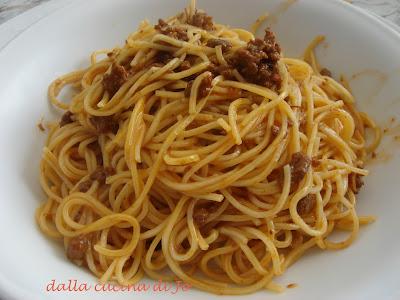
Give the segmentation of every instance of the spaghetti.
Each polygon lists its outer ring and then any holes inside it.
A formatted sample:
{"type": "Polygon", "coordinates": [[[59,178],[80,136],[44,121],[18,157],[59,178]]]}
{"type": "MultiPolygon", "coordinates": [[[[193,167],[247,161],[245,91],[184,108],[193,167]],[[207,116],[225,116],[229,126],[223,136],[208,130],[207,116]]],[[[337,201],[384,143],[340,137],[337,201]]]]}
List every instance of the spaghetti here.
{"type": "Polygon", "coordinates": [[[356,210],[356,195],[368,171],[363,168],[368,156],[379,144],[380,130],[369,117],[355,108],[353,95],[344,85],[321,73],[313,51],[322,38],[317,39],[307,50],[303,60],[284,57],[271,32],[267,31],[264,39],[256,39],[251,32],[213,23],[211,17],[196,9],[193,2],[184,12],[154,26],[143,20],[138,30],[130,35],[123,47],[95,52],[87,69],[67,74],[55,80],[49,87],[49,97],[52,104],[66,112],[59,123],[51,124],[40,167],[40,183],[48,198],[37,210],[36,219],[44,234],[63,241],[67,256],[76,263],[86,267],[103,281],[115,281],[122,285],[133,285],[145,275],[155,279],[172,280],[179,278],[197,288],[216,294],[247,294],[261,289],[282,290],[272,279],[281,274],[310,248],[341,249],[350,245],[356,238],[360,225],[372,222],[373,217],[358,217],[356,210]],[[60,91],[66,86],[73,86],[78,91],[68,104],[58,100],[60,91]],[[340,242],[330,241],[329,236],[336,229],[349,231],[348,237],[340,242]],[[366,142],[367,129],[376,134],[371,144],[366,142]]]}

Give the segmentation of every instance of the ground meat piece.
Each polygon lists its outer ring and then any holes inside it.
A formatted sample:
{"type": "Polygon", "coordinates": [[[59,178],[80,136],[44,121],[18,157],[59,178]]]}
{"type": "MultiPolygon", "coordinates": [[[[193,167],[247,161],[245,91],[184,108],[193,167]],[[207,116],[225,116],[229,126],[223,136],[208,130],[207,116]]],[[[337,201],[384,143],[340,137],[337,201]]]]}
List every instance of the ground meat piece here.
{"type": "Polygon", "coordinates": [[[349,177],[349,185],[352,191],[356,194],[358,194],[363,186],[364,184],[364,182],[361,175],[355,173],[351,173],[349,177]]]}
{"type": "Polygon", "coordinates": [[[232,48],[232,44],[229,41],[221,39],[209,39],[206,45],[209,47],[214,48],[217,46],[222,46],[222,52],[226,52],[230,50],[232,48]]]}
{"type": "Polygon", "coordinates": [[[316,168],[320,166],[321,162],[316,158],[312,158],[311,164],[313,168],[316,168]]]}
{"type": "Polygon", "coordinates": [[[107,176],[104,170],[105,169],[99,169],[95,171],[90,175],[90,179],[94,181],[96,180],[97,181],[101,184],[104,184],[107,176]]]}
{"type": "Polygon", "coordinates": [[[242,91],[241,90],[236,88],[228,87],[227,90],[226,96],[230,98],[237,98],[241,97],[242,93],[242,91]]]}
{"type": "Polygon", "coordinates": [[[178,70],[179,71],[183,71],[187,70],[191,68],[191,63],[187,60],[185,60],[179,65],[178,70]]]}
{"type": "Polygon", "coordinates": [[[279,60],[281,55],[281,48],[279,44],[277,43],[275,35],[273,32],[267,29],[265,30],[264,41],[265,41],[267,45],[266,45],[269,51],[268,52],[268,56],[275,62],[279,60]]]}
{"type": "Polygon", "coordinates": [[[257,143],[254,138],[250,139],[244,139],[243,142],[243,146],[249,150],[257,146],[257,143]]]}
{"type": "Polygon", "coordinates": [[[188,23],[191,25],[210,31],[214,29],[214,26],[212,17],[207,15],[206,13],[196,11],[192,18],[188,23]]]}
{"type": "Polygon", "coordinates": [[[293,231],[292,234],[292,242],[291,247],[294,249],[298,248],[303,242],[304,238],[302,233],[297,231],[293,231]]]}
{"type": "Polygon", "coordinates": [[[100,168],[95,171],[90,175],[90,179],[94,181],[95,180],[96,180],[101,184],[105,184],[106,178],[114,174],[115,174],[115,172],[113,168],[109,167],[105,168],[100,168]]]}
{"type": "Polygon", "coordinates": [[[43,125],[43,120],[39,120],[41,121],[37,124],[38,129],[43,132],[46,130],[44,124],[43,125]]]}
{"type": "Polygon", "coordinates": [[[184,94],[186,97],[190,97],[192,85],[193,85],[193,80],[189,81],[186,88],[185,89],[184,94]]]}
{"type": "Polygon", "coordinates": [[[70,158],[76,161],[82,160],[82,157],[80,155],[77,147],[71,148],[71,151],[69,152],[70,158]]]}
{"type": "Polygon", "coordinates": [[[362,187],[363,187],[364,183],[363,179],[361,178],[363,177],[357,174],[355,177],[355,183],[357,194],[362,187]]]}
{"type": "Polygon", "coordinates": [[[110,97],[112,97],[126,81],[128,76],[128,74],[123,66],[116,64],[112,64],[111,71],[111,72],[104,75],[103,80],[102,82],[105,90],[109,93],[110,97]]]}
{"type": "Polygon", "coordinates": [[[204,208],[199,208],[201,209],[196,210],[193,215],[194,220],[197,225],[200,226],[204,225],[206,223],[209,213],[209,211],[208,210],[204,208]]]}
{"type": "Polygon", "coordinates": [[[290,163],[291,171],[291,178],[292,184],[298,184],[304,177],[308,171],[309,168],[311,164],[311,159],[306,155],[300,152],[299,152],[292,154],[292,159],[290,163]]]}
{"type": "MultiPolygon", "coordinates": [[[[196,65],[196,61],[198,58],[198,56],[192,55],[187,55],[185,59],[177,69],[179,71],[184,71],[189,69],[193,66],[196,65]]],[[[196,75],[194,73],[194,75],[195,76],[191,75],[195,78],[196,75]]]]}
{"type": "Polygon", "coordinates": [[[277,241],[284,241],[286,236],[284,232],[283,231],[279,231],[275,238],[276,238],[277,241]]]}
{"type": "Polygon", "coordinates": [[[272,135],[275,137],[279,134],[280,130],[280,128],[278,126],[274,125],[271,127],[272,135]]]}
{"type": "Polygon", "coordinates": [[[155,61],[156,63],[160,63],[165,65],[166,64],[175,57],[170,53],[166,51],[158,51],[156,55],[155,56],[155,61]]]}
{"type": "Polygon", "coordinates": [[[195,65],[197,61],[202,61],[197,55],[187,54],[185,60],[186,60],[193,66],[195,65]]]}
{"type": "Polygon", "coordinates": [[[188,61],[191,65],[195,65],[197,63],[195,62],[202,59],[199,59],[199,57],[195,55],[187,54],[185,60],[188,61]]]}
{"type": "MultiPolygon", "coordinates": [[[[203,98],[207,96],[211,90],[212,76],[210,73],[208,77],[207,75],[202,81],[199,87],[198,92],[198,96],[201,98],[203,98]]],[[[193,83],[193,81],[190,81],[187,86],[184,93],[186,97],[190,97],[191,90],[193,83]]]]}
{"type": "Polygon", "coordinates": [[[218,65],[211,62],[207,69],[207,70],[213,74],[213,76],[217,76],[221,74],[220,73],[218,69],[219,66],[218,65]]]}
{"type": "Polygon", "coordinates": [[[326,68],[323,68],[320,72],[321,75],[325,76],[332,77],[332,75],[331,71],[326,68]]]}
{"type": "Polygon", "coordinates": [[[60,127],[62,127],[73,122],[72,116],[73,118],[73,113],[69,111],[66,111],[61,118],[61,120],[59,124],[60,127]]]}
{"type": "Polygon", "coordinates": [[[154,26],[156,30],[163,34],[173,38],[176,39],[184,41],[188,41],[188,39],[187,32],[183,29],[179,27],[170,25],[163,20],[159,18],[158,24],[154,26]]]}
{"type": "Polygon", "coordinates": [[[84,193],[88,191],[90,188],[92,184],[92,180],[87,180],[82,182],[78,185],[78,189],[79,191],[84,193]]]}
{"type": "Polygon", "coordinates": [[[219,74],[221,75],[227,80],[235,79],[234,72],[233,74],[234,69],[228,66],[224,66],[222,65],[220,66],[219,66],[217,70],[218,70],[219,74]]]}
{"type": "Polygon", "coordinates": [[[303,215],[304,215],[308,214],[312,212],[316,204],[316,198],[315,194],[308,194],[308,195],[299,201],[297,205],[297,210],[298,214],[303,215]]]}
{"type": "Polygon", "coordinates": [[[235,78],[235,77],[233,74],[234,69],[230,66],[221,65],[217,65],[212,63],[208,66],[208,71],[210,71],[213,75],[215,77],[219,75],[221,75],[227,80],[231,80],[235,78]]]}
{"type": "Polygon", "coordinates": [[[210,213],[214,213],[219,209],[221,205],[216,203],[212,203],[214,204],[210,204],[207,208],[207,209],[209,212],[210,213]]]}
{"type": "Polygon", "coordinates": [[[274,169],[267,177],[268,182],[278,181],[276,182],[281,186],[283,185],[284,177],[284,173],[282,168],[276,168],[278,169],[274,169]]]}
{"type": "Polygon", "coordinates": [[[203,79],[199,87],[198,95],[202,98],[206,97],[209,93],[211,89],[212,85],[212,81],[213,77],[212,77],[211,73],[203,79]]]}
{"type": "Polygon", "coordinates": [[[89,248],[90,244],[90,236],[88,235],[78,235],[80,236],[73,237],[69,242],[66,250],[66,254],[69,259],[74,260],[80,260],[84,258],[86,252],[89,248]]]}
{"type": "Polygon", "coordinates": [[[114,120],[112,116],[94,116],[90,118],[90,121],[96,129],[96,131],[100,134],[102,134],[110,132],[116,133],[118,131],[119,127],[118,122],[114,120]]]}
{"type": "Polygon", "coordinates": [[[275,39],[274,33],[267,31],[263,40],[258,38],[247,43],[247,47],[237,50],[230,60],[230,64],[239,71],[242,76],[249,82],[255,83],[266,87],[280,89],[282,79],[279,73],[277,63],[280,58],[280,54],[281,50],[275,39]]]}

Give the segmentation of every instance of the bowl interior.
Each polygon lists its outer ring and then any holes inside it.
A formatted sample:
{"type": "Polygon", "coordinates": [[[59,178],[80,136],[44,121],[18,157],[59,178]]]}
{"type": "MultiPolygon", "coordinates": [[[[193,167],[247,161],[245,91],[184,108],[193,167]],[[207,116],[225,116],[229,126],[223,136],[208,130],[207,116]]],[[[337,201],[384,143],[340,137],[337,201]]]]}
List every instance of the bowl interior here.
{"type": "MultiPolygon", "coordinates": [[[[286,55],[299,57],[312,39],[318,35],[326,35],[326,40],[317,53],[322,65],[331,69],[336,77],[343,75],[349,79],[360,109],[367,112],[381,125],[392,127],[378,152],[378,160],[370,165],[371,174],[358,198],[358,212],[378,216],[376,223],[362,229],[359,238],[349,249],[337,252],[312,251],[286,272],[278,281],[285,284],[296,282],[300,287],[279,295],[280,299],[358,299],[395,298],[398,291],[400,241],[396,236],[400,223],[396,215],[400,208],[398,198],[399,143],[393,137],[400,134],[399,120],[400,112],[400,58],[398,54],[400,36],[381,22],[339,1],[300,0],[296,1],[260,0],[245,1],[237,0],[200,0],[197,5],[214,17],[214,21],[248,29],[258,16],[268,11],[273,15],[268,24],[276,33],[286,55]],[[332,283],[341,288],[332,288],[332,283]],[[389,121],[394,116],[395,122],[389,121]]],[[[52,279],[59,283],[72,279],[94,285],[97,281],[92,275],[70,263],[64,256],[61,245],[47,239],[39,232],[34,220],[34,211],[44,198],[39,186],[38,167],[45,135],[39,132],[36,125],[42,116],[47,120],[60,116],[47,103],[47,86],[55,77],[88,64],[90,52],[123,44],[126,36],[137,28],[138,23],[146,17],[154,22],[159,18],[175,14],[188,3],[182,0],[164,1],[157,0],[117,1],[99,0],[95,1],[76,1],[38,22],[18,37],[0,52],[0,76],[1,88],[0,131],[2,165],[0,169],[0,197],[2,202],[0,235],[4,241],[0,251],[0,290],[17,298],[40,298],[47,297],[86,299],[90,297],[127,299],[133,297],[132,292],[48,293],[45,288],[52,279]]],[[[172,295],[178,299],[190,295],[194,300],[205,296],[202,292],[193,290],[172,295]]],[[[241,298],[262,299],[279,296],[262,293],[241,298]]],[[[142,292],[140,297],[152,299],[155,294],[142,292]]],[[[157,298],[166,299],[171,295],[167,293],[157,293],[157,298]]],[[[217,296],[207,295],[211,300],[217,296]]]]}

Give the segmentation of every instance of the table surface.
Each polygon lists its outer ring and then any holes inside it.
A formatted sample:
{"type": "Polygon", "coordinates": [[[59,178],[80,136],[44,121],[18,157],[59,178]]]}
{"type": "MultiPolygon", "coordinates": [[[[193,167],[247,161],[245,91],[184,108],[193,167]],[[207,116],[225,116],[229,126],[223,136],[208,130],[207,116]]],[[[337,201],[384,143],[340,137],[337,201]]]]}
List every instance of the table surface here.
{"type": "MultiPolygon", "coordinates": [[[[343,0],[368,10],[400,26],[400,0],[343,0]]],[[[5,22],[10,19],[32,8],[42,4],[50,0],[0,0],[0,24],[5,22]]]]}

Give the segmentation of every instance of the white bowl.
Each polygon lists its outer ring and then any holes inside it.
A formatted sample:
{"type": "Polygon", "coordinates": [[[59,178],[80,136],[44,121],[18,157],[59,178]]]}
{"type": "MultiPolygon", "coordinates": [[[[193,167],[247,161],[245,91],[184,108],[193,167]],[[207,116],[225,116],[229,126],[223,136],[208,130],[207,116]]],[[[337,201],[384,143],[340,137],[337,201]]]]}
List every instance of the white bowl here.
{"type": "MultiPolygon", "coordinates": [[[[88,64],[88,55],[95,49],[110,48],[117,44],[123,44],[125,37],[136,28],[140,20],[147,18],[153,21],[177,13],[188,3],[184,0],[165,1],[157,0],[75,1],[33,25],[0,51],[0,139],[1,143],[0,192],[1,205],[0,214],[0,287],[3,298],[31,299],[53,297],[59,299],[131,299],[135,297],[168,299],[171,295],[166,293],[76,292],[46,292],[46,286],[54,278],[58,284],[72,278],[93,285],[97,280],[82,268],[76,267],[65,258],[62,247],[46,239],[39,231],[34,220],[34,210],[44,198],[38,183],[38,167],[45,136],[35,127],[41,116],[52,119],[54,111],[49,107],[46,93],[49,82],[57,76],[88,64]]],[[[343,2],[336,1],[300,0],[285,9],[278,7],[283,1],[267,0],[200,0],[198,6],[205,9],[218,22],[247,28],[261,14],[267,11],[274,12],[278,15],[272,27],[288,56],[299,56],[311,40],[317,35],[324,34],[327,38],[326,44],[317,51],[321,63],[338,75],[343,74],[349,78],[357,73],[351,84],[360,107],[383,125],[392,117],[400,118],[400,35],[381,21],[343,2]]],[[[387,158],[370,166],[371,172],[366,185],[358,199],[358,211],[378,216],[377,222],[362,229],[359,238],[350,248],[339,252],[315,251],[307,255],[285,273],[279,280],[284,284],[296,282],[299,286],[278,296],[264,291],[241,299],[400,299],[400,258],[399,219],[400,205],[399,196],[400,144],[388,135],[380,151],[382,157],[387,158]]],[[[183,299],[189,296],[196,299],[217,297],[192,290],[172,295],[176,299],[183,299]]]]}

